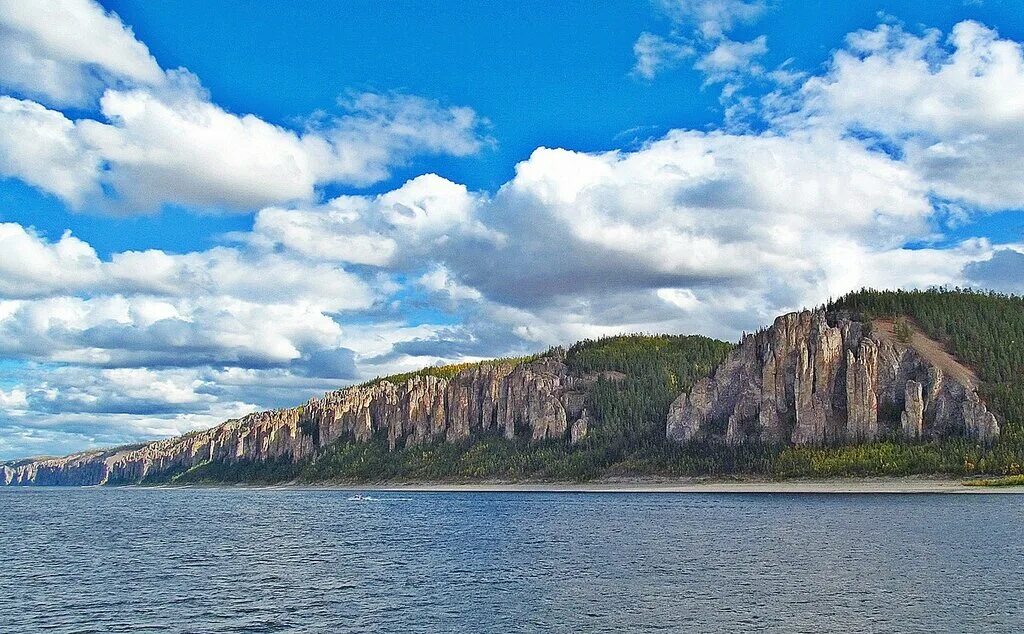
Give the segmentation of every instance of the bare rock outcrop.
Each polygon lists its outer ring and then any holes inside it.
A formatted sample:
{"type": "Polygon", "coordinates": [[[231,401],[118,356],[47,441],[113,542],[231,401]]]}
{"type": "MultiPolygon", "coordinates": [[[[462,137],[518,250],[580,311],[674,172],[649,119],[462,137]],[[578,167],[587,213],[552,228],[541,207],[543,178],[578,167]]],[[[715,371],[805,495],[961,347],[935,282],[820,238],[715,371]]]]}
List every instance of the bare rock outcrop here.
{"type": "Polygon", "coordinates": [[[391,449],[432,441],[457,441],[478,434],[498,433],[509,439],[520,437],[533,441],[552,440],[580,442],[593,422],[584,409],[586,387],[598,378],[594,376],[580,376],[570,372],[560,351],[523,363],[488,362],[462,371],[449,378],[419,374],[399,383],[383,380],[339,390],[309,401],[299,407],[253,413],[210,429],[141,445],[83,452],[64,457],[10,463],[0,468],[0,481],[6,485],[88,485],[138,482],[154,474],[177,473],[208,462],[297,461],[313,457],[339,438],[364,443],[376,437],[385,438],[391,449]]]}
{"type": "Polygon", "coordinates": [[[901,417],[901,428],[905,437],[911,439],[921,438],[924,422],[924,400],[921,383],[911,380],[906,382],[905,391],[905,405],[901,417]]]}
{"type": "Polygon", "coordinates": [[[584,410],[581,415],[572,425],[570,429],[570,436],[569,441],[571,445],[575,445],[583,441],[589,432],[589,428],[593,424],[593,420],[588,412],[584,410]]]}
{"type": "Polygon", "coordinates": [[[841,314],[828,314],[820,310],[781,315],[770,328],[746,336],[711,376],[698,381],[688,393],[681,395],[671,406],[666,427],[667,438],[680,442],[701,439],[721,439],[731,444],[750,439],[767,442],[815,445],[869,441],[890,433],[901,433],[910,438],[935,438],[961,435],[989,443],[999,435],[999,423],[981,400],[969,370],[958,366],[955,373],[944,372],[937,364],[953,367],[953,358],[936,359],[937,344],[916,333],[917,342],[901,342],[883,327],[873,327],[867,333],[863,324],[841,314]],[[927,351],[919,351],[918,344],[929,343],[927,351]]]}

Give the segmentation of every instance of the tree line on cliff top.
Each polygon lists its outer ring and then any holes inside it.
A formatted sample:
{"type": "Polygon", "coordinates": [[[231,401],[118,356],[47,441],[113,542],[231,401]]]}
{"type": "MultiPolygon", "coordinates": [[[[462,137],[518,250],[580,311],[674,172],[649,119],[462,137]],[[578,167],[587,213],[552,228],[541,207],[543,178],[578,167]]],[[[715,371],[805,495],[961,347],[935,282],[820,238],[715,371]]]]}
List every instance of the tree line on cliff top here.
{"type": "MultiPolygon", "coordinates": [[[[208,464],[178,476],[178,481],[241,481],[252,482],[408,479],[546,478],[583,480],[600,476],[757,474],[778,477],[944,473],[957,475],[1022,473],[1024,450],[1024,298],[962,289],[934,289],[926,291],[857,291],[827,304],[826,309],[851,311],[858,319],[908,318],[977,373],[983,383],[980,392],[992,410],[1000,415],[1004,433],[993,446],[983,446],[966,439],[908,443],[894,438],[868,444],[826,447],[789,447],[751,443],[735,446],[712,443],[673,444],[665,439],[664,426],[670,403],[716,366],[733,346],[701,336],[619,336],[579,342],[566,350],[566,364],[580,373],[622,372],[622,380],[599,379],[587,392],[587,407],[596,419],[586,439],[574,448],[559,440],[535,443],[492,436],[477,437],[454,443],[437,442],[389,450],[384,438],[365,443],[338,441],[314,461],[296,464],[208,464]]],[[[437,368],[424,370],[434,373],[446,372],[437,368]]]]}

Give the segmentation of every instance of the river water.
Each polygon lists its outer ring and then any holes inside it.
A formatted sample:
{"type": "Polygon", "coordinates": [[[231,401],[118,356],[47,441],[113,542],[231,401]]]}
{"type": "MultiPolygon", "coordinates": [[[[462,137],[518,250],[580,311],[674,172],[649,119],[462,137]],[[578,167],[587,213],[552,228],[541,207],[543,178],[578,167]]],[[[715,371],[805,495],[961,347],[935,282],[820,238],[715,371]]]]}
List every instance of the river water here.
{"type": "Polygon", "coordinates": [[[284,489],[0,488],[0,632],[648,632],[652,631],[905,632],[1024,632],[1024,498],[1010,495],[859,495],[554,493],[398,493],[284,489]]]}

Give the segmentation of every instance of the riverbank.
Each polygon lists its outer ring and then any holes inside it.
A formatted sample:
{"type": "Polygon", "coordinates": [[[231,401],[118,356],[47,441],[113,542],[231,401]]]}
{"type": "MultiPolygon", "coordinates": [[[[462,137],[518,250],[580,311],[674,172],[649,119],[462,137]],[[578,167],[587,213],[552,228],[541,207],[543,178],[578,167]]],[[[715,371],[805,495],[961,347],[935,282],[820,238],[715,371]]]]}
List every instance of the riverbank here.
{"type": "Polygon", "coordinates": [[[603,479],[581,482],[531,481],[507,481],[411,482],[397,481],[370,483],[326,483],[321,485],[295,484],[285,485],[281,488],[331,489],[352,491],[443,492],[533,492],[553,493],[566,492],[599,493],[694,493],[731,494],[989,494],[1024,493],[1024,486],[988,486],[966,485],[961,479],[909,476],[905,477],[883,477],[775,480],[692,478],[625,478],[603,479]]]}
{"type": "Polygon", "coordinates": [[[167,489],[211,488],[295,490],[334,490],[358,492],[391,492],[539,493],[637,493],[776,494],[1011,494],[1024,493],[1024,484],[1015,479],[999,478],[967,480],[937,476],[906,476],[902,477],[848,477],[824,479],[789,479],[686,477],[673,478],[655,477],[616,477],[582,481],[522,480],[379,481],[375,482],[339,481],[316,483],[294,481],[276,484],[203,482],[182,484],[117,485],[118,488],[167,489]]]}

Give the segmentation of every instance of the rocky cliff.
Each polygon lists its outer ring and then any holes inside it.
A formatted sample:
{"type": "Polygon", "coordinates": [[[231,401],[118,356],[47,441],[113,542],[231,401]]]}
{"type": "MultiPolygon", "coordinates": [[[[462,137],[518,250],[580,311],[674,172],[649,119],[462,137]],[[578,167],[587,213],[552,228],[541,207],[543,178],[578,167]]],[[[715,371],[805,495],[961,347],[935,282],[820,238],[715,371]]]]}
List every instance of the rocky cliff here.
{"type": "Polygon", "coordinates": [[[999,435],[999,424],[977,395],[977,379],[938,345],[913,329],[905,340],[896,337],[889,322],[860,323],[843,314],[827,314],[822,310],[787,314],[776,319],[771,328],[745,337],[711,376],[698,381],[689,393],[683,394],[674,402],[667,417],[667,438],[680,442],[696,439],[720,439],[732,444],[751,439],[774,443],[821,444],[869,441],[894,432],[913,439],[967,436],[989,443],[999,435]]]}
{"type": "Polygon", "coordinates": [[[181,472],[203,463],[282,460],[295,461],[313,457],[326,446],[342,438],[364,443],[375,436],[384,437],[391,448],[441,439],[454,441],[482,433],[499,433],[508,438],[522,437],[535,441],[554,438],[576,443],[586,436],[591,419],[584,406],[586,387],[597,378],[570,373],[561,354],[556,352],[525,363],[485,363],[462,371],[449,378],[421,374],[399,382],[384,380],[331,392],[295,408],[258,412],[213,428],[138,446],[83,452],[65,457],[28,461],[0,466],[0,482],[7,485],[88,485],[138,482],[149,476],[181,472]]]}
{"type": "Polygon", "coordinates": [[[782,315],[770,328],[745,337],[737,347],[697,337],[626,337],[576,344],[567,354],[557,350],[526,362],[485,362],[461,370],[429,371],[334,391],[294,408],[255,413],[210,429],[146,444],[0,464],[0,484],[85,485],[163,481],[201,466],[193,475],[224,472],[244,473],[248,463],[299,463],[315,459],[335,442],[379,442],[393,450],[416,444],[497,435],[512,439],[581,443],[590,456],[567,455],[564,474],[596,473],[610,458],[628,461],[664,434],[672,441],[711,440],[732,443],[755,440],[769,443],[811,445],[864,442],[897,434],[912,439],[968,437],[987,443],[997,438],[1001,426],[977,394],[978,378],[936,343],[919,332],[882,321],[863,323],[844,314],[815,311],[782,315]],[[641,416],[637,413],[652,402],[658,408],[641,416]],[[668,407],[672,394],[688,389],[668,407]],[[586,410],[587,402],[602,418],[586,410]],[[609,391],[608,382],[621,384],[609,391]]]}

